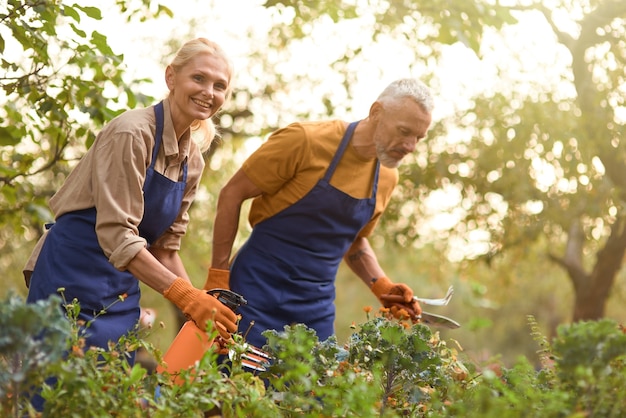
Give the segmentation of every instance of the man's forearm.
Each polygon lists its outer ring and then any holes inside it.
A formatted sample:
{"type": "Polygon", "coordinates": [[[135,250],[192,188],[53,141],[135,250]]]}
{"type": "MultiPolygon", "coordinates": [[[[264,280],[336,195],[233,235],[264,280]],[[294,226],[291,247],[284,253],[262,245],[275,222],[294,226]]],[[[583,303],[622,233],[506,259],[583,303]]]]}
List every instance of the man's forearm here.
{"type": "Polygon", "coordinates": [[[240,214],[240,205],[230,205],[219,203],[214,223],[212,258],[211,267],[221,269],[228,270],[230,258],[234,241],[237,233],[240,214]]]}
{"type": "Polygon", "coordinates": [[[386,275],[385,274],[378,262],[376,255],[369,244],[368,239],[359,237],[353,243],[344,256],[344,260],[350,269],[369,287],[371,287],[371,279],[386,275]]]}

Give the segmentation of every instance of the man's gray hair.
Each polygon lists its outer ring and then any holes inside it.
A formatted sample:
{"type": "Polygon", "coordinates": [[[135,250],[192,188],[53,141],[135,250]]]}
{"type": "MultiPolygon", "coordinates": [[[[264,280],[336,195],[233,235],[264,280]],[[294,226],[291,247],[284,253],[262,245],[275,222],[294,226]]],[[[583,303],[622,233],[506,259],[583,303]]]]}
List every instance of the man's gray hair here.
{"type": "Polygon", "coordinates": [[[384,104],[384,103],[406,97],[412,98],[428,112],[432,113],[434,106],[434,100],[428,87],[422,82],[416,79],[410,78],[406,78],[397,80],[388,85],[376,100],[384,104]]]}

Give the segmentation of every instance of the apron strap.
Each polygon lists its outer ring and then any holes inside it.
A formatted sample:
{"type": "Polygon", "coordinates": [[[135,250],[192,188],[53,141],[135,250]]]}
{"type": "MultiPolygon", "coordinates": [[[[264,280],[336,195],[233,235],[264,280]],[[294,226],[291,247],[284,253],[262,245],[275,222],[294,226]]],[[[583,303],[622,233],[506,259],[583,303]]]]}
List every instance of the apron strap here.
{"type": "Polygon", "coordinates": [[[164,113],[163,102],[159,102],[155,107],[156,126],[155,139],[155,144],[153,150],[152,156],[151,167],[153,167],[157,158],[158,152],[161,144],[164,127],[164,113]]]}
{"type": "Polygon", "coordinates": [[[324,181],[329,182],[340,160],[352,137],[355,128],[360,121],[356,121],[351,123],[350,123],[334,156],[324,176],[324,181]]]}

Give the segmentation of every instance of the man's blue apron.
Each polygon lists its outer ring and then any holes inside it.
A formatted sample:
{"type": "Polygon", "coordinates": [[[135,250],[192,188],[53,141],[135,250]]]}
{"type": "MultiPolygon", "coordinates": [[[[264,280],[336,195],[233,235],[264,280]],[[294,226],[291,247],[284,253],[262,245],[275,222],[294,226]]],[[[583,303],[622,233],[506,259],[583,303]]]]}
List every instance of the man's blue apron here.
{"type": "MultiPolygon", "coordinates": [[[[87,346],[98,346],[106,349],[109,341],[116,342],[123,335],[133,330],[138,321],[140,310],[139,303],[140,295],[139,282],[130,272],[117,270],[108,260],[100,247],[95,230],[97,209],[92,208],[68,213],[59,217],[54,224],[48,225],[49,230],[32,275],[27,301],[31,303],[57,293],[57,289],[63,287],[65,299],[69,302],[76,298],[81,306],[80,320],[93,321],[85,330],[87,346]],[[119,301],[119,295],[126,295],[125,301],[119,301]],[[104,308],[106,313],[98,314],[104,308]]],[[[183,165],[183,177],[181,182],[174,182],[153,169],[162,140],[164,111],[162,102],[155,106],[156,132],[151,164],[147,170],[144,186],[144,216],[138,228],[140,234],[150,245],[174,222],[180,210],[187,177],[187,161],[183,165]]]]}
{"type": "Polygon", "coordinates": [[[330,180],[350,140],[358,122],[353,122],[349,126],[333,159],[324,176],[307,195],[286,209],[259,223],[254,227],[250,237],[238,253],[231,266],[230,285],[232,290],[243,295],[249,303],[240,307],[237,312],[243,316],[239,326],[241,332],[248,333],[246,339],[251,344],[262,348],[267,339],[260,334],[267,329],[282,331],[285,325],[302,323],[315,330],[321,342],[334,334],[335,306],[335,277],[340,263],[345,253],[360,231],[372,217],[375,207],[379,168],[377,161],[371,197],[363,199],[354,198],[330,185],[330,180]],[[255,324],[248,330],[251,320],[255,324]]]}

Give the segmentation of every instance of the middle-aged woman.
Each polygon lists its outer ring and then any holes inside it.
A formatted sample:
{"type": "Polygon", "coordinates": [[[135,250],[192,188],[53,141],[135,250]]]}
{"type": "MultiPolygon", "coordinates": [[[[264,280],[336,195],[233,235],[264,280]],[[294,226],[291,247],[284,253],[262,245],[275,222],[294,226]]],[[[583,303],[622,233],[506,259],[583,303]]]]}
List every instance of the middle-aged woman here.
{"type": "Polygon", "coordinates": [[[198,38],[185,43],[165,71],[165,80],[170,93],[166,99],[151,107],[126,111],[108,123],[97,136],[95,142],[50,201],[50,206],[55,216],[55,223],[51,224],[31,255],[24,272],[29,291],[27,301],[32,302],[46,298],[62,289],[67,301],[77,299],[81,306],[80,319],[89,324],[84,331],[87,345],[105,348],[136,327],[139,317],[140,281],[162,294],[204,330],[208,320],[213,320],[222,336],[227,339],[236,329],[236,315],[215,298],[191,284],[178,252],[189,221],[188,210],[196,194],[204,165],[201,148],[191,137],[199,134],[208,146],[217,132],[210,118],[215,115],[231,92],[232,65],[220,46],[206,39],[198,38]]]}

